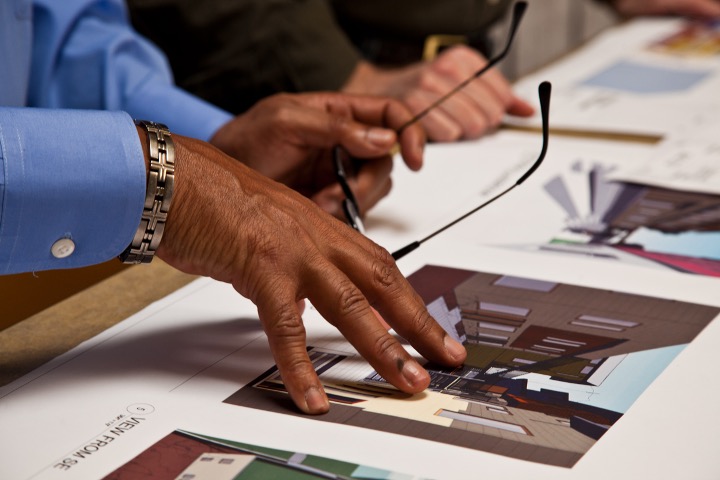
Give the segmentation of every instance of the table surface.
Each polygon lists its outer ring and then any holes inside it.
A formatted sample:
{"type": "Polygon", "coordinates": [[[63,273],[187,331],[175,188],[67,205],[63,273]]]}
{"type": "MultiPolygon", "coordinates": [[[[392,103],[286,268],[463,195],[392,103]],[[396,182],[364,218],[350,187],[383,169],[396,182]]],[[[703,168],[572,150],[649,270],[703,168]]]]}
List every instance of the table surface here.
{"type": "Polygon", "coordinates": [[[190,282],[198,277],[185,274],[171,267],[158,258],[150,264],[133,266],[107,278],[52,306],[0,332],[0,386],[7,384],[71,349],[190,282]]]}

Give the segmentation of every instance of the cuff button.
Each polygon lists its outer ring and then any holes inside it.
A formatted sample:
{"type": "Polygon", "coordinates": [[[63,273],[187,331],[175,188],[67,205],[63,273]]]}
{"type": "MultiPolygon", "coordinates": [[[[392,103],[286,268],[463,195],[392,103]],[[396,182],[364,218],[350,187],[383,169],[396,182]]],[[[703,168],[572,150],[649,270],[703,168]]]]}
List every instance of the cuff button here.
{"type": "Polygon", "coordinates": [[[74,252],[75,248],[75,243],[71,239],[67,238],[61,238],[54,243],[51,248],[51,252],[54,257],[60,259],[65,258],[69,256],[74,252]]]}

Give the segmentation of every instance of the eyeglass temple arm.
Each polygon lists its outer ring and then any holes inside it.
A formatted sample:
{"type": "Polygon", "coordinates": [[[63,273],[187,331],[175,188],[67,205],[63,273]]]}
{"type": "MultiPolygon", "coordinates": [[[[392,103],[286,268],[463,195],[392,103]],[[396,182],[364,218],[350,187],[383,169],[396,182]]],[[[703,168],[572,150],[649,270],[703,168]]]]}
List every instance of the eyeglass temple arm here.
{"type": "Polygon", "coordinates": [[[540,101],[542,124],[542,136],[543,142],[541,151],[538,158],[523,176],[514,184],[494,197],[444,226],[422,239],[409,244],[392,253],[392,256],[396,261],[418,248],[421,244],[446,230],[493,202],[500,198],[529,178],[538,168],[546,156],[549,138],[549,108],[551,92],[551,84],[546,81],[539,85],[538,90],[540,101]]]}
{"type": "Polygon", "coordinates": [[[520,23],[527,8],[527,2],[523,1],[518,1],[514,6],[509,34],[504,49],[496,56],[489,60],[487,64],[434,102],[409,120],[398,129],[397,134],[399,135],[408,127],[421,119],[428,113],[460,90],[467,86],[470,82],[483,74],[504,58],[508,53],[513,40],[520,23]]]}
{"type": "Polygon", "coordinates": [[[334,159],[335,172],[336,176],[347,199],[352,202],[355,208],[359,208],[354,194],[347,181],[347,175],[341,159],[339,151],[341,147],[339,145],[334,147],[333,157],[334,159]]]}
{"type": "Polygon", "coordinates": [[[536,171],[545,157],[547,152],[549,140],[549,116],[550,100],[552,87],[550,82],[544,81],[539,85],[538,90],[539,99],[541,111],[542,127],[542,149],[538,158],[528,171],[516,182],[515,186],[520,185],[536,171]]]}

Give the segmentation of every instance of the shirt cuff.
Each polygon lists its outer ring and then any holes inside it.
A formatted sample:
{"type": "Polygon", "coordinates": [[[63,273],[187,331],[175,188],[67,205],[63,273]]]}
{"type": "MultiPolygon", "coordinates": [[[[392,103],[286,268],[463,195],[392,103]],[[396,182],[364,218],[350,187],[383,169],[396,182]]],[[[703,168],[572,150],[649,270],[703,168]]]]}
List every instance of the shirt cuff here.
{"type": "Polygon", "coordinates": [[[143,153],[135,125],[126,113],[70,110],[49,110],[26,108],[0,108],[0,256],[0,273],[15,273],[40,270],[71,268],[104,262],[116,256],[129,245],[139,224],[146,190],[146,173],[143,153]],[[69,241],[74,248],[72,252],[52,250],[60,239],[66,247],[69,241]]]}

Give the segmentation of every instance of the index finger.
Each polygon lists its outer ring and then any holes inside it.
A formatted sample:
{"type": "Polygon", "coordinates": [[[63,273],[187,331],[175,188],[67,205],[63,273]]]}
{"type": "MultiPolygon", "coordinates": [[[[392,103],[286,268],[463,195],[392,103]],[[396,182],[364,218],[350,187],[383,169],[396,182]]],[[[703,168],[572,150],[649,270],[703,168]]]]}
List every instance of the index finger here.
{"type": "MultiPolygon", "coordinates": [[[[350,115],[355,121],[369,125],[385,127],[397,131],[404,125],[413,118],[412,114],[400,101],[385,97],[368,96],[334,93],[308,95],[316,101],[324,103],[327,112],[350,115]]],[[[425,133],[421,126],[416,123],[404,129],[400,135],[399,140],[400,148],[403,159],[409,168],[416,170],[422,167],[423,157],[423,152],[426,141],[425,133]]],[[[350,154],[357,154],[351,150],[350,154]]]]}
{"type": "Polygon", "coordinates": [[[332,261],[363,293],[368,302],[381,314],[384,319],[424,357],[436,363],[455,366],[459,365],[465,360],[466,354],[464,347],[447,334],[430,314],[422,300],[399,270],[394,260],[388,251],[348,228],[348,232],[362,238],[353,239],[353,244],[362,249],[351,256],[339,248],[340,242],[330,242],[329,247],[334,249],[326,254],[332,261]]]}

